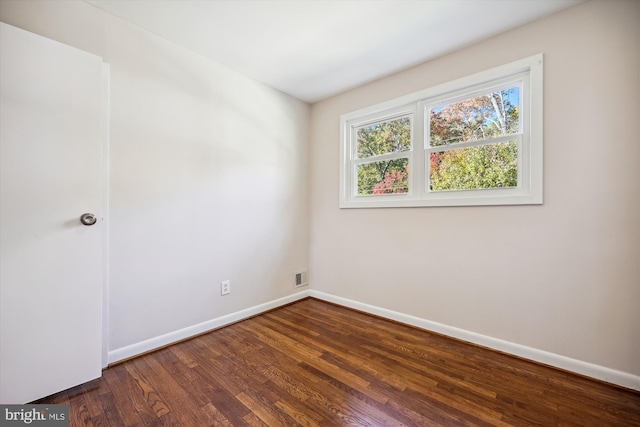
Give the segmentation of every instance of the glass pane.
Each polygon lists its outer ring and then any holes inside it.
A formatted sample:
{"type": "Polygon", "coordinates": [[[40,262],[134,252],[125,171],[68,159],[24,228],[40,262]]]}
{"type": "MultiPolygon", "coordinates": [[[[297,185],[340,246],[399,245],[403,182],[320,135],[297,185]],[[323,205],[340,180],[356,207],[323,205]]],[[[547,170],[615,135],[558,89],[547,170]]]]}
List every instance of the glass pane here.
{"type": "Polygon", "coordinates": [[[373,124],[357,129],[357,158],[363,158],[395,152],[409,151],[411,147],[411,121],[409,117],[401,118],[373,124]]]}
{"type": "Polygon", "coordinates": [[[395,194],[408,193],[408,158],[396,159],[359,165],[357,166],[357,194],[362,195],[395,194]]]}
{"type": "Polygon", "coordinates": [[[440,105],[431,109],[429,117],[430,141],[430,146],[439,146],[484,139],[504,135],[519,133],[519,103],[520,91],[518,86],[494,92],[452,103],[440,105]]]}
{"type": "Polygon", "coordinates": [[[498,143],[441,152],[434,152],[429,154],[430,186],[430,191],[503,188],[517,187],[517,141],[498,143]]]}

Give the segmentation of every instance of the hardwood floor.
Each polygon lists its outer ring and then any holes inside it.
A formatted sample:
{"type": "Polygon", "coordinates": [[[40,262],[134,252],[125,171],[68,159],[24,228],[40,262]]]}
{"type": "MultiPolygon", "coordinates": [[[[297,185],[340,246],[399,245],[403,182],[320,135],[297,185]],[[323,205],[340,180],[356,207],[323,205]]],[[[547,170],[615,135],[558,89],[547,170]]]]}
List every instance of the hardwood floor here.
{"type": "Polygon", "coordinates": [[[640,394],[451,339],[312,299],[302,301],[108,368],[100,379],[41,400],[35,403],[69,403],[72,426],[264,426],[399,426],[640,426],[640,394]]]}

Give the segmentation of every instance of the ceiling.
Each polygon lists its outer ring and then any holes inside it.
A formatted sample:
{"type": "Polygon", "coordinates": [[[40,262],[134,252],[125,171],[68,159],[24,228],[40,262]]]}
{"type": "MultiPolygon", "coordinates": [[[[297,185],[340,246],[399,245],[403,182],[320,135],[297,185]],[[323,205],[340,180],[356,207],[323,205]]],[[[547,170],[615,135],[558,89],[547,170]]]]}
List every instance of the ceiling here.
{"type": "Polygon", "coordinates": [[[161,0],[86,0],[87,2],[175,43],[304,101],[312,103],[357,86],[434,58],[577,4],[584,0],[161,0]]]}

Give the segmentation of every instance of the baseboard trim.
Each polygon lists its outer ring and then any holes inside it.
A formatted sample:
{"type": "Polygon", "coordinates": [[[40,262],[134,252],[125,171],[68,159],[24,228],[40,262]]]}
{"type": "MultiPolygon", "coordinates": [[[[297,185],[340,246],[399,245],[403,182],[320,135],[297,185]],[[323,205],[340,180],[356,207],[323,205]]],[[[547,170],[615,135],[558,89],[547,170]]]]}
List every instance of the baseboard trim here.
{"type": "Polygon", "coordinates": [[[108,352],[108,363],[113,364],[172,344],[231,324],[296,301],[309,297],[309,290],[305,290],[300,292],[261,304],[226,315],[178,330],[140,342],[113,350],[108,352]]]}
{"type": "Polygon", "coordinates": [[[308,297],[312,297],[385,318],[462,340],[544,364],[634,390],[640,390],[640,376],[571,358],[484,335],[410,315],[371,305],[316,290],[306,290],[288,296],[251,307],[137,343],[116,349],[108,352],[108,363],[113,364],[228,325],[308,297]]]}
{"type": "Polygon", "coordinates": [[[310,290],[309,295],[315,298],[413,326],[462,340],[561,369],[634,390],[640,390],[640,376],[590,363],[526,346],[495,338],[402,313],[367,304],[315,290],[310,290]]]}

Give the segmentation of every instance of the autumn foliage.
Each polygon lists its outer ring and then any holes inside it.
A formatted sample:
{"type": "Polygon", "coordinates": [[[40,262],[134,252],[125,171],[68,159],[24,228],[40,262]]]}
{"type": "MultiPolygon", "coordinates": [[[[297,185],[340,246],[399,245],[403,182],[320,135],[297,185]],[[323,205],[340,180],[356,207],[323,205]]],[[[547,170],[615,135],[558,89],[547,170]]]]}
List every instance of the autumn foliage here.
{"type": "Polygon", "coordinates": [[[448,104],[431,110],[430,119],[430,147],[448,146],[473,141],[488,141],[478,146],[431,152],[429,157],[430,191],[440,191],[470,189],[483,189],[513,187],[517,185],[517,140],[492,143],[491,138],[508,135],[516,135],[519,131],[519,113],[518,102],[519,92],[518,88],[511,88],[448,104]]]}
{"type": "Polygon", "coordinates": [[[399,170],[393,170],[390,172],[385,173],[384,179],[373,186],[372,194],[394,194],[405,193],[407,189],[408,166],[405,166],[404,172],[399,170]]]}
{"type": "MultiPolygon", "coordinates": [[[[519,113],[519,87],[514,87],[435,106],[429,110],[428,121],[424,126],[429,129],[427,168],[429,176],[429,190],[436,191],[513,187],[517,185],[518,134],[520,130],[519,113]],[[514,136],[494,141],[495,137],[514,136]]],[[[405,116],[368,125],[357,130],[357,158],[371,161],[359,162],[357,169],[357,190],[359,195],[402,194],[409,191],[409,157],[402,157],[402,153],[422,147],[411,147],[411,118],[405,116]],[[380,156],[385,156],[386,160],[376,160],[380,156]]]]}

